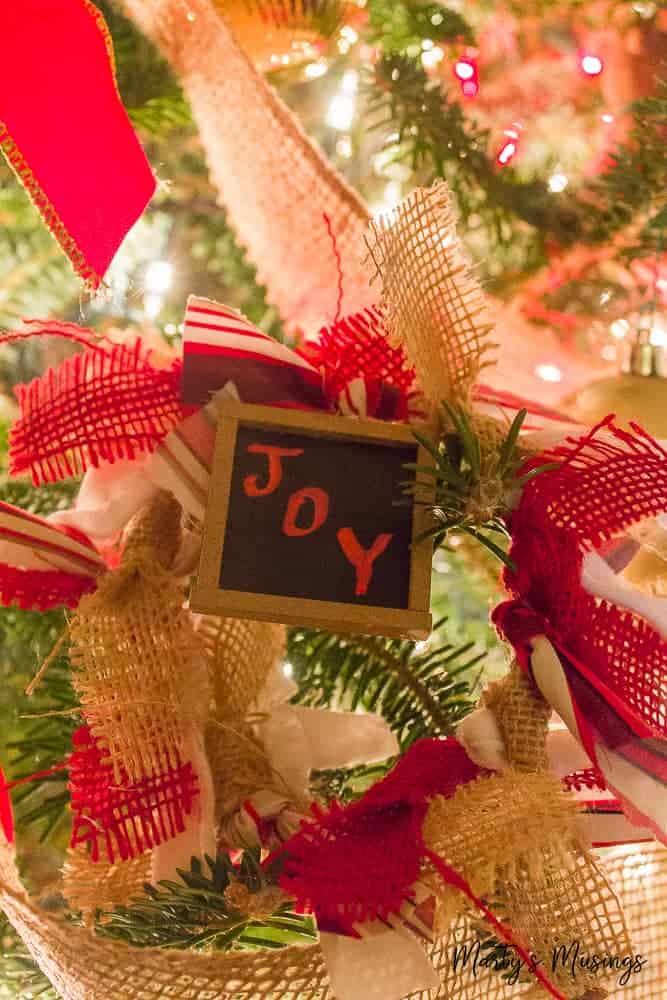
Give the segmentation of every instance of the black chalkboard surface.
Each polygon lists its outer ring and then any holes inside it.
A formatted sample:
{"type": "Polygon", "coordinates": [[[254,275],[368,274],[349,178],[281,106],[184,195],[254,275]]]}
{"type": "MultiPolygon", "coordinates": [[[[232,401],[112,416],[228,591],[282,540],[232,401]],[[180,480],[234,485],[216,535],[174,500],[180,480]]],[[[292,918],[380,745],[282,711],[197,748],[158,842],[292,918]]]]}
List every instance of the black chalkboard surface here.
{"type": "Polygon", "coordinates": [[[204,532],[200,571],[190,602],[194,610],[340,630],[396,635],[423,636],[430,630],[429,599],[431,550],[428,542],[412,543],[421,529],[420,508],[396,504],[405,497],[401,483],[409,477],[404,465],[420,461],[420,449],[408,427],[319,414],[226,402],[222,411],[204,532]]]}

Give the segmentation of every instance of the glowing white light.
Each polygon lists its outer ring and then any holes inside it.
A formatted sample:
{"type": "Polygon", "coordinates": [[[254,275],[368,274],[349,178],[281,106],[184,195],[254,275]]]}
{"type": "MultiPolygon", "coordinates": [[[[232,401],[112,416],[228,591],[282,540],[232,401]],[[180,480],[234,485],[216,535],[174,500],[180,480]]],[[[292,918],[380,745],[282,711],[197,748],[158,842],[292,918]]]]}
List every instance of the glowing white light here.
{"type": "Polygon", "coordinates": [[[417,641],[415,644],[415,652],[421,653],[427,648],[428,644],[428,640],[421,641],[417,641]]]}
{"type": "Polygon", "coordinates": [[[351,139],[350,136],[342,136],[336,143],[336,153],[342,158],[347,159],[351,157],[353,152],[351,139]]]}
{"type": "Polygon", "coordinates": [[[348,131],[354,118],[356,103],[354,96],[343,94],[337,94],[331,100],[327,111],[326,120],[326,125],[339,131],[348,131]]]}
{"type": "Polygon", "coordinates": [[[158,294],[150,293],[144,296],[144,311],[146,316],[151,319],[155,319],[159,313],[162,307],[162,297],[158,294]]]}
{"type": "Polygon", "coordinates": [[[171,284],[173,271],[172,265],[167,261],[152,261],[147,267],[145,276],[144,285],[146,292],[158,295],[164,294],[169,288],[171,284]]]}
{"type": "Polygon", "coordinates": [[[612,362],[617,360],[617,348],[611,344],[607,344],[602,348],[601,353],[603,360],[612,362]]]}
{"type": "Polygon", "coordinates": [[[316,79],[326,74],[328,68],[327,63],[323,61],[312,62],[305,66],[304,73],[308,79],[316,79]]]}
{"type": "Polygon", "coordinates": [[[562,372],[558,367],[552,364],[541,364],[536,367],[535,372],[538,377],[547,382],[557,383],[561,381],[562,377],[562,372]]]}
{"type": "Polygon", "coordinates": [[[433,49],[435,43],[430,39],[424,39],[421,44],[422,50],[427,51],[433,49]]]}
{"type": "Polygon", "coordinates": [[[358,86],[358,73],[354,70],[346,70],[342,77],[339,92],[331,99],[326,116],[326,125],[339,131],[348,131],[354,118],[356,107],[356,94],[358,86]]]}
{"type": "Polygon", "coordinates": [[[474,75],[474,68],[468,61],[459,60],[455,65],[455,75],[461,80],[470,80],[474,75]]]}
{"type": "Polygon", "coordinates": [[[610,330],[611,335],[618,339],[621,339],[625,337],[629,331],[630,325],[628,321],[624,319],[619,319],[611,323],[610,330]]]}
{"type": "Polygon", "coordinates": [[[603,113],[601,116],[601,121],[606,124],[610,124],[614,122],[614,118],[613,114],[609,113],[603,113]]]}
{"type": "Polygon", "coordinates": [[[603,66],[602,60],[597,55],[587,54],[581,58],[581,67],[584,73],[591,76],[597,76],[602,72],[603,66]]]}
{"type": "Polygon", "coordinates": [[[498,154],[497,159],[498,162],[503,165],[510,161],[515,154],[517,150],[516,142],[506,142],[498,154]]]}
{"type": "Polygon", "coordinates": [[[289,661],[285,661],[282,666],[282,671],[285,677],[290,678],[293,676],[293,665],[289,661]]]}
{"type": "Polygon", "coordinates": [[[395,180],[390,180],[386,185],[384,190],[382,206],[383,210],[391,211],[401,200],[402,194],[402,188],[400,183],[395,180]]]}
{"type": "Polygon", "coordinates": [[[358,87],[359,73],[353,69],[349,69],[344,72],[341,82],[340,91],[344,94],[352,95],[356,94],[358,87]]]}
{"type": "Polygon", "coordinates": [[[562,173],[558,172],[550,175],[548,182],[548,187],[551,192],[555,193],[559,193],[565,190],[568,185],[569,181],[568,177],[562,173]]]}
{"type": "Polygon", "coordinates": [[[351,27],[346,25],[341,30],[341,35],[348,43],[353,44],[358,40],[359,36],[355,29],[351,27]]]}
{"type": "Polygon", "coordinates": [[[170,336],[177,334],[177,329],[176,325],[172,323],[165,324],[165,333],[170,336]]]}
{"type": "Polygon", "coordinates": [[[186,19],[190,22],[193,23],[196,19],[196,14],[192,11],[188,11],[186,15],[186,19]]]}
{"type": "Polygon", "coordinates": [[[444,59],[444,52],[442,48],[438,46],[435,46],[429,50],[423,51],[421,55],[421,62],[425,68],[433,68],[444,59]]]}
{"type": "Polygon", "coordinates": [[[660,317],[655,317],[649,338],[651,345],[661,347],[667,346],[667,324],[660,317]]]}

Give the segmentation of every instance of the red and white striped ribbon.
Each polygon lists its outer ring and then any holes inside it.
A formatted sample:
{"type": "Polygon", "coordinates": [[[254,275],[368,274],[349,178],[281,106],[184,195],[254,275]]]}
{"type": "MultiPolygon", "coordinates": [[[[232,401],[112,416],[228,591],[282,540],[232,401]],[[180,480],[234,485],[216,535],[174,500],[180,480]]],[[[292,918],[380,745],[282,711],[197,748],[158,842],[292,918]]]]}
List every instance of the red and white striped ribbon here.
{"type": "Polygon", "coordinates": [[[244,402],[298,409],[327,409],[320,372],[292,350],[261,331],[235,310],[207,299],[190,296],[187,303],[184,325],[182,399],[188,405],[206,405],[213,395],[230,382],[234,385],[239,398],[244,402]]]}

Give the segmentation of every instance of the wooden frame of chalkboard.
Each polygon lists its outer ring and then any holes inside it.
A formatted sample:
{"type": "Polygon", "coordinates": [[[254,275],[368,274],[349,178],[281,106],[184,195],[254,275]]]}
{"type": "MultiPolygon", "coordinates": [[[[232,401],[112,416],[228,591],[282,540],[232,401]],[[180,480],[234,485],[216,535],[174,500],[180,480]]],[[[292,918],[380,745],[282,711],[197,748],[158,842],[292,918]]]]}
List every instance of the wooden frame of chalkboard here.
{"type": "MultiPolygon", "coordinates": [[[[288,625],[321,628],[326,630],[422,639],[430,634],[432,621],[429,608],[431,579],[432,547],[430,539],[417,539],[425,528],[427,516],[421,504],[401,508],[401,517],[407,519],[409,562],[409,580],[403,580],[406,600],[402,606],[383,606],[373,603],[319,599],[303,596],[287,596],[274,590],[270,593],[224,586],[221,581],[225,573],[224,552],[234,550],[234,558],[238,561],[238,546],[226,541],[234,492],[233,479],[237,457],[237,442],[248,427],[255,432],[285,432],[288,439],[296,435],[315,438],[320,447],[326,439],[370,446],[369,456],[375,447],[405,450],[405,460],[428,465],[428,456],[406,425],[240,403],[225,399],[221,406],[203,535],[199,572],[192,590],[190,606],[196,612],[278,622],[288,625]]],[[[395,504],[384,499],[388,511],[396,511],[395,504]]],[[[321,566],[319,582],[327,572],[327,566],[321,566]]],[[[244,544],[252,548],[254,538],[248,537],[244,544]]],[[[401,478],[410,479],[410,473],[405,469],[401,478]]],[[[258,506],[256,518],[267,508],[258,506]]],[[[297,528],[294,534],[307,534],[304,530],[297,528]]],[[[284,573],[288,576],[290,566],[285,564],[284,573]]],[[[377,497],[378,511],[383,500],[377,497]]]]}

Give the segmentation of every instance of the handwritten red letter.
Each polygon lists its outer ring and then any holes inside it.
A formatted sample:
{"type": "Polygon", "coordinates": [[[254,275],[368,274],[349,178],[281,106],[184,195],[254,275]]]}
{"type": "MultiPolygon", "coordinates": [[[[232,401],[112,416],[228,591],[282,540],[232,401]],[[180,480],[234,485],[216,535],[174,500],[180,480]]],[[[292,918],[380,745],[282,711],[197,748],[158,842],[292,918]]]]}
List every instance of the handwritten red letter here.
{"type": "Polygon", "coordinates": [[[290,537],[301,537],[312,533],[319,529],[327,519],[329,508],[329,499],[327,494],[324,490],[314,487],[306,487],[295,492],[290,496],[283,521],[282,529],[284,534],[290,537]],[[298,527],[296,523],[301,508],[309,499],[313,505],[313,515],[311,525],[305,528],[298,527]]]}
{"type": "Polygon", "coordinates": [[[276,446],[257,444],[250,444],[246,450],[251,454],[265,454],[268,460],[268,480],[265,486],[259,488],[258,483],[259,476],[255,475],[246,476],[243,482],[244,493],[250,497],[256,497],[267,496],[277,489],[282,479],[282,458],[303,455],[303,449],[293,448],[283,448],[276,446]]]}
{"type": "Polygon", "coordinates": [[[344,554],[350,563],[354,566],[356,573],[356,584],[355,595],[366,595],[372,577],[374,561],[386,550],[394,535],[390,533],[383,533],[377,536],[370,549],[364,550],[358,541],[352,528],[341,528],[337,533],[337,539],[344,554]]]}

